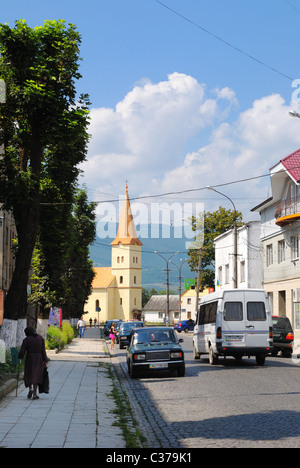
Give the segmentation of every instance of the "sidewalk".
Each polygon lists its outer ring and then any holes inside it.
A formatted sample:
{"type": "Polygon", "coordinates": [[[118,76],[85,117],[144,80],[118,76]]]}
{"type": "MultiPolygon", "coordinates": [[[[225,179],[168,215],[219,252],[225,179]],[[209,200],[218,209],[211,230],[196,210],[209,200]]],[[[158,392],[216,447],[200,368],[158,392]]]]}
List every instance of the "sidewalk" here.
{"type": "Polygon", "coordinates": [[[113,388],[112,380],[109,376],[107,366],[98,363],[111,363],[110,357],[104,353],[104,341],[99,339],[99,329],[87,329],[84,339],[77,338],[63,351],[57,354],[50,352],[48,356],[51,360],[48,367],[50,379],[50,395],[40,394],[40,400],[27,400],[28,391],[23,384],[19,387],[17,399],[15,389],[0,401],[0,448],[125,448],[126,444],[120,427],[111,425],[115,422],[115,417],[111,411],[116,409],[116,405],[110,394],[113,388]]]}

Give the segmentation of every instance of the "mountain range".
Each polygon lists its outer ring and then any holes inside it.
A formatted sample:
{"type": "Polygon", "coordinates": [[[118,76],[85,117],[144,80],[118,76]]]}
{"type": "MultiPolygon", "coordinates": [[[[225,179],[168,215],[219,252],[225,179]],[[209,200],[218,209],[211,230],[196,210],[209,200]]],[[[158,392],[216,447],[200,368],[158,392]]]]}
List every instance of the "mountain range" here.
{"type": "MultiPolygon", "coordinates": [[[[142,251],[142,287],[148,289],[154,288],[158,290],[166,290],[166,273],[167,261],[175,252],[179,252],[171,260],[169,264],[169,288],[178,293],[179,283],[179,270],[180,262],[188,258],[187,251],[188,243],[192,240],[185,237],[177,238],[178,233],[173,226],[165,226],[161,225],[153,227],[144,225],[139,230],[140,233],[155,233],[156,238],[138,235],[143,244],[142,251]],[[165,260],[155,253],[156,250],[165,260]],[[168,234],[168,238],[164,237],[168,234]]],[[[113,226],[106,226],[106,231],[104,231],[104,226],[98,226],[97,233],[101,232],[101,237],[97,236],[96,240],[90,248],[90,257],[95,267],[106,267],[111,266],[111,248],[110,244],[114,239],[114,237],[103,237],[104,232],[110,233],[114,232],[113,226]]],[[[191,273],[186,261],[182,267],[181,273],[182,279],[182,291],[184,286],[184,279],[195,278],[195,273],[191,273]]]]}

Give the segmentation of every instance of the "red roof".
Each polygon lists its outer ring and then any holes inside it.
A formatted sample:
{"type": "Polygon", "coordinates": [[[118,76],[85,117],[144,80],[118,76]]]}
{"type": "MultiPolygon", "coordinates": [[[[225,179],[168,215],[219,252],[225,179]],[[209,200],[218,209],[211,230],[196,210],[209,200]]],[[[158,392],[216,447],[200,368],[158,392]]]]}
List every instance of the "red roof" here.
{"type": "Polygon", "coordinates": [[[288,171],[294,179],[298,182],[300,181],[300,149],[298,149],[298,150],[288,156],[280,161],[283,165],[288,171]]]}

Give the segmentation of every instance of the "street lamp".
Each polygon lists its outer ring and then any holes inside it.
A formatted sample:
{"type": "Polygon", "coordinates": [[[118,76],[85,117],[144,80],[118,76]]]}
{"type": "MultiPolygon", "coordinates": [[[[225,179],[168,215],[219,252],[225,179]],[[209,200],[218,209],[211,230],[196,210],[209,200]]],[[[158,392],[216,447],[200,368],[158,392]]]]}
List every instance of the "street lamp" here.
{"type": "Polygon", "coordinates": [[[181,273],[183,265],[184,265],[186,261],[187,263],[188,257],[183,260],[184,259],[180,259],[180,264],[179,266],[172,262],[169,262],[173,264],[179,271],[179,303],[180,315],[179,320],[181,320],[182,309],[181,292],[181,284],[182,278],[181,273]]]}
{"type": "Polygon", "coordinates": [[[167,266],[166,271],[166,275],[167,293],[167,309],[166,316],[168,316],[168,324],[170,323],[170,319],[169,314],[170,310],[169,309],[169,263],[171,259],[172,258],[180,252],[176,252],[173,254],[167,259],[160,254],[159,252],[155,251],[154,252],[155,254],[160,256],[166,263],[167,266]]]}
{"type": "Polygon", "coordinates": [[[289,114],[290,116],[300,118],[300,114],[295,111],[289,111],[289,114]]]}
{"type": "Polygon", "coordinates": [[[237,289],[237,212],[236,207],[232,199],[225,194],[221,192],[210,186],[207,186],[206,188],[219,194],[223,196],[229,200],[232,204],[234,209],[234,254],[233,252],[234,260],[234,272],[233,276],[234,280],[234,288],[237,289]]]}

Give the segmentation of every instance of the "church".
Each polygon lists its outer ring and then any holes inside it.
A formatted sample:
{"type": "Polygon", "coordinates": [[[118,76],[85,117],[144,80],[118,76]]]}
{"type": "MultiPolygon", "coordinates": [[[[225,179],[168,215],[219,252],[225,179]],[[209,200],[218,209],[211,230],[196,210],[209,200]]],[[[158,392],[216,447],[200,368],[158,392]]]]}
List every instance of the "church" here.
{"type": "Polygon", "coordinates": [[[123,320],[140,319],[142,312],[142,243],[138,238],[132,214],[128,192],[128,187],[126,184],[126,191],[118,229],[117,236],[111,244],[111,267],[102,267],[94,269],[95,275],[92,286],[92,292],[85,307],[85,312],[84,319],[88,325],[91,318],[93,323],[96,318],[98,323],[102,323],[108,320],[116,319],[123,320]]]}

